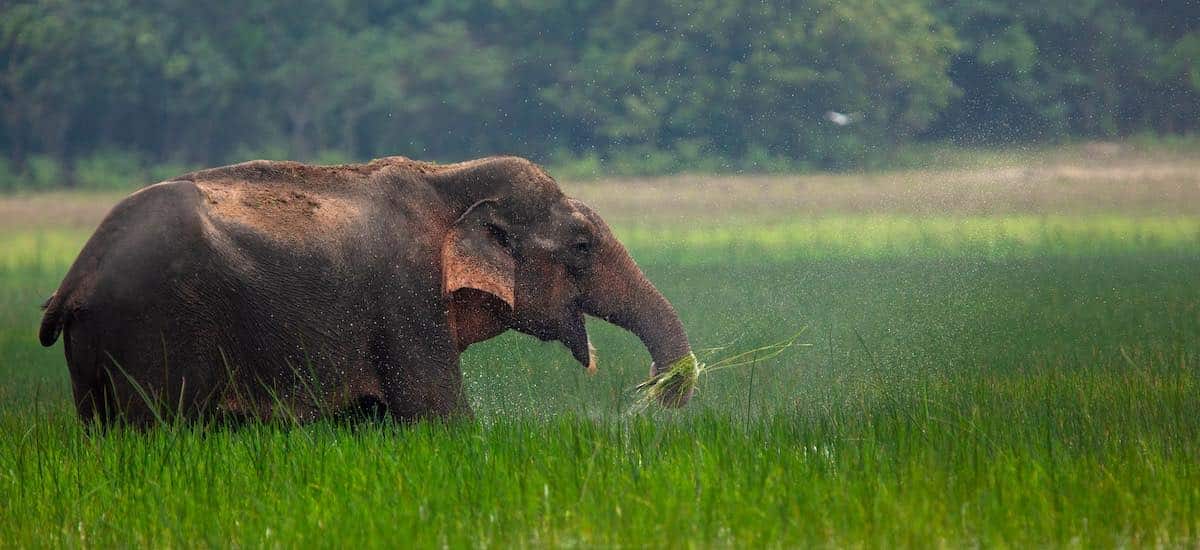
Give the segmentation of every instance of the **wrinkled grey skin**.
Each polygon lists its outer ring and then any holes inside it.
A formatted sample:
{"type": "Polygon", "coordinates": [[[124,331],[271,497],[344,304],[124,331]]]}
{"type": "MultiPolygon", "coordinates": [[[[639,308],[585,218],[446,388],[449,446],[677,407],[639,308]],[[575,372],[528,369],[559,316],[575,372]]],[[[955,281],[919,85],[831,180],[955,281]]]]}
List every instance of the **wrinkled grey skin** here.
{"type": "Polygon", "coordinates": [[[459,354],[470,345],[511,329],[563,343],[583,365],[591,365],[584,313],[601,318],[637,334],[658,366],[667,366],[691,351],[676,311],[643,274],[597,213],[563,194],[553,179],[530,161],[512,157],[496,157],[442,166],[392,156],[362,165],[314,166],[288,162],[258,161],[194,172],[138,191],[116,205],[95,232],[46,306],[39,337],[49,347],[62,334],[78,412],[84,421],[151,423],[156,415],[266,419],[282,414],[305,421],[370,403],[401,420],[470,414],[462,387],[459,354]]]}

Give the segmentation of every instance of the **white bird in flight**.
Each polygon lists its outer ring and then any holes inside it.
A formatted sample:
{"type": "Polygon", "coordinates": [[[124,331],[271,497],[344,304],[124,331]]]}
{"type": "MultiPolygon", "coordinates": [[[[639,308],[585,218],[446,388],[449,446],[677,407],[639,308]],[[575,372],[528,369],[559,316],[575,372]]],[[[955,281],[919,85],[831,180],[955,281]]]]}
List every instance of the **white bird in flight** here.
{"type": "Polygon", "coordinates": [[[825,114],[825,118],[836,125],[841,126],[845,126],[853,122],[853,117],[850,115],[834,111],[827,111],[825,114]]]}

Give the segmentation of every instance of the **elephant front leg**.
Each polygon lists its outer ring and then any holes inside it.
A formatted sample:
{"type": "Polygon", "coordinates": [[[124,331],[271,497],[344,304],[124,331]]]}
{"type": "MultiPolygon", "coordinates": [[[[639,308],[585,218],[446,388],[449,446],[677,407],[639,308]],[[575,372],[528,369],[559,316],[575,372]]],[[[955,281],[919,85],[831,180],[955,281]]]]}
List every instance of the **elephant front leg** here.
{"type": "Polygon", "coordinates": [[[461,369],[456,352],[452,349],[429,350],[425,349],[401,354],[400,360],[388,362],[381,367],[380,375],[384,397],[389,412],[394,418],[406,422],[427,419],[469,418],[473,416],[463,388],[461,369]]]}

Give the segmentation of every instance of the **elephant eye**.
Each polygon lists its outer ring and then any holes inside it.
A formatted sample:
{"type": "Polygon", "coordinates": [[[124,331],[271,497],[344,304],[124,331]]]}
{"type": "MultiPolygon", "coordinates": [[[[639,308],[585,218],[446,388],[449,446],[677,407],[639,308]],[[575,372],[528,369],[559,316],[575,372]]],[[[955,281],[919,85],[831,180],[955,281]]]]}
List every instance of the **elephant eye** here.
{"type": "Polygon", "coordinates": [[[493,237],[502,247],[507,248],[510,246],[509,237],[506,231],[499,227],[493,224],[489,224],[488,228],[493,237]]]}

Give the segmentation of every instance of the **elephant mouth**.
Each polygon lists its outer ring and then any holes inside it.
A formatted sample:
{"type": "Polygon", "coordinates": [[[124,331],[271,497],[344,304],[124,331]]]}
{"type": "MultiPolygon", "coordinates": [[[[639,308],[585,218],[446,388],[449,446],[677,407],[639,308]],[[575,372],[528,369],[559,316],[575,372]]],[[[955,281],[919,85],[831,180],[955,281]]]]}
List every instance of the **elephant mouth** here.
{"type": "Polygon", "coordinates": [[[578,362],[591,371],[595,371],[594,353],[586,329],[584,314],[580,308],[574,307],[563,314],[558,322],[554,322],[520,323],[513,327],[519,331],[544,341],[556,340],[564,345],[578,362]]]}

